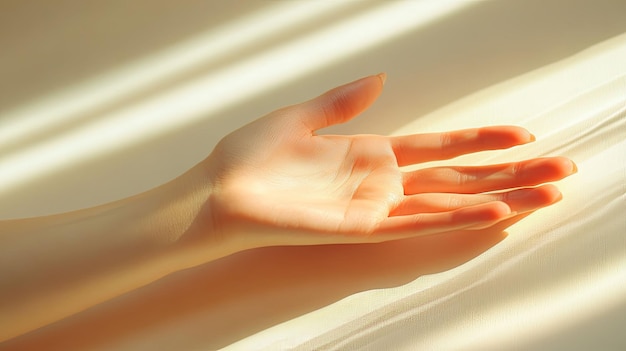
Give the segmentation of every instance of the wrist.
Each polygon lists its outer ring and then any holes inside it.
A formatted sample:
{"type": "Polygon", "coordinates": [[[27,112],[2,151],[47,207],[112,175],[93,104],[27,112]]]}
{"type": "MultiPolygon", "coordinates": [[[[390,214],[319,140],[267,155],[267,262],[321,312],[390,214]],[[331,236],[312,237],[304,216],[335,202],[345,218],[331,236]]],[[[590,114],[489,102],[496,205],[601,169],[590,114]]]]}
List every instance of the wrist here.
{"type": "Polygon", "coordinates": [[[215,185],[210,168],[203,162],[192,168],[182,175],[158,188],[154,188],[140,207],[148,207],[152,204],[159,204],[150,209],[145,221],[156,245],[162,246],[167,253],[167,261],[173,271],[189,268],[209,262],[242,250],[239,246],[234,243],[231,236],[223,232],[216,223],[217,212],[215,206],[211,201],[215,185]]]}
{"type": "Polygon", "coordinates": [[[185,248],[180,242],[197,214],[203,191],[184,187],[183,178],[144,193],[111,203],[92,208],[51,216],[0,222],[0,286],[4,286],[0,294],[0,325],[11,326],[0,332],[0,341],[10,338],[50,323],[152,282],[166,275],[190,266],[185,260],[185,248]]]}

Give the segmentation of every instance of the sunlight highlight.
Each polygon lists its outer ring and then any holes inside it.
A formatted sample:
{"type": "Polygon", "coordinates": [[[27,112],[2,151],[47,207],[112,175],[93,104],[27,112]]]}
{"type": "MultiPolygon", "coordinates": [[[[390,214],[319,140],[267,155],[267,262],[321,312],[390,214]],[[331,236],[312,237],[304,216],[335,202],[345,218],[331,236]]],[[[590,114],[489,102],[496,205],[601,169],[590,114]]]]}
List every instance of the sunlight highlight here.
{"type": "Polygon", "coordinates": [[[341,2],[326,1],[304,2],[280,2],[266,9],[247,16],[192,38],[161,52],[97,77],[87,82],[53,95],[44,100],[4,114],[0,123],[0,152],[9,145],[33,134],[42,132],[52,127],[81,118],[85,115],[98,110],[158,85],[196,67],[218,61],[226,55],[259,41],[272,37],[289,30],[293,27],[320,17],[344,7],[348,4],[355,4],[363,1],[341,2]]]}
{"type": "Polygon", "coordinates": [[[585,272],[576,277],[554,288],[547,290],[537,290],[532,294],[527,294],[524,298],[512,302],[503,309],[499,308],[481,317],[481,319],[491,321],[506,320],[506,323],[500,323],[500,328],[493,328],[499,324],[491,323],[489,332],[485,334],[484,323],[475,323],[471,326],[460,327],[450,326],[446,332],[441,334],[435,344],[442,345],[451,349],[463,349],[463,345],[479,345],[483,349],[497,349],[499,345],[506,345],[506,341],[513,339],[511,335],[515,333],[515,340],[535,340],[543,336],[547,336],[581,320],[585,320],[604,310],[608,310],[622,301],[622,296],[626,295],[626,272],[623,268],[626,264],[626,260],[603,264],[603,274],[599,272],[592,274],[585,272]],[[510,330],[512,325],[524,326],[515,330],[510,330]],[[610,296],[605,293],[611,291],[610,296]]]}
{"type": "MultiPolygon", "coordinates": [[[[126,148],[145,139],[155,138],[174,129],[185,127],[262,92],[282,85],[352,55],[356,54],[401,34],[429,23],[471,3],[455,1],[399,1],[389,2],[308,35],[268,50],[248,59],[233,64],[145,99],[135,104],[114,112],[87,125],[4,158],[0,162],[0,193],[59,169],[99,155],[126,148]]],[[[98,89],[114,91],[120,87],[109,84],[105,78],[98,89]]],[[[149,72],[139,70],[139,77],[147,76],[149,72]]],[[[185,65],[184,60],[172,65],[185,65]]],[[[60,116],[68,112],[63,110],[60,116]]]]}

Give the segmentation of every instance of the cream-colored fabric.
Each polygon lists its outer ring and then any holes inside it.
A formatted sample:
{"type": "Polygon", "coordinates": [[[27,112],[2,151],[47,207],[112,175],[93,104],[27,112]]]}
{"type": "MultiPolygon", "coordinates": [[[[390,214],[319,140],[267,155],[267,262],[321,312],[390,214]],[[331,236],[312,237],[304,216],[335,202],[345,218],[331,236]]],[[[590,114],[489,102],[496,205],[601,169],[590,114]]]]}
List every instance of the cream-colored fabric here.
{"type": "Polygon", "coordinates": [[[78,0],[61,2],[17,2],[0,11],[0,75],[0,214],[0,218],[35,216],[86,207],[141,192],[173,178],[203,158],[223,134],[275,108],[305,100],[329,88],[362,76],[385,70],[389,76],[383,97],[368,111],[350,123],[328,129],[328,133],[404,134],[497,124],[517,124],[528,128],[537,136],[538,142],[503,152],[491,152],[459,158],[453,162],[473,164],[561,154],[577,161],[579,173],[559,183],[565,200],[520,222],[508,230],[508,237],[495,236],[357,246],[270,248],[245,252],[176,275],[1,345],[0,349],[207,350],[358,349],[550,350],[623,349],[626,342],[622,329],[626,322],[626,39],[626,2],[614,0],[390,1],[286,1],[220,5],[189,0],[167,1],[104,2],[90,7],[78,0]]]}
{"type": "Polygon", "coordinates": [[[626,36],[621,36],[565,60],[471,95],[430,114],[395,132],[399,134],[474,126],[478,120],[523,125],[537,132],[538,142],[518,149],[464,157],[459,161],[471,164],[495,163],[535,156],[566,155],[578,162],[580,174],[560,183],[565,199],[556,206],[541,211],[510,228],[508,238],[475,259],[443,273],[422,277],[399,287],[355,294],[333,305],[273,328],[234,345],[230,349],[248,349],[260,345],[268,349],[298,348],[304,350],[338,349],[399,350],[431,349],[478,350],[593,349],[618,349],[626,345],[626,338],[618,332],[625,321],[626,271],[626,96],[626,36]]]}

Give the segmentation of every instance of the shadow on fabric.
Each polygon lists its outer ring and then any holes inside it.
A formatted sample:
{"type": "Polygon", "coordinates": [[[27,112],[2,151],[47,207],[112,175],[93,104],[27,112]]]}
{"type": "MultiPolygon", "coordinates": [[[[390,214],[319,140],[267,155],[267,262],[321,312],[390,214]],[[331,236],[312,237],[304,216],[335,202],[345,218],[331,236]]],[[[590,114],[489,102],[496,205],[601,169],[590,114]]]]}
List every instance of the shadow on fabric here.
{"type": "Polygon", "coordinates": [[[193,349],[197,348],[212,349],[226,346],[247,336],[333,303],[345,297],[362,291],[399,286],[414,280],[421,276],[451,269],[476,257],[506,237],[504,229],[526,216],[521,215],[491,228],[475,231],[463,231],[376,244],[281,247],[262,248],[236,254],[199,267],[176,273],[150,285],[53,324],[10,340],[0,347],[13,350],[52,349],[75,350],[122,344],[125,337],[143,335],[151,340],[150,349],[193,349]]]}

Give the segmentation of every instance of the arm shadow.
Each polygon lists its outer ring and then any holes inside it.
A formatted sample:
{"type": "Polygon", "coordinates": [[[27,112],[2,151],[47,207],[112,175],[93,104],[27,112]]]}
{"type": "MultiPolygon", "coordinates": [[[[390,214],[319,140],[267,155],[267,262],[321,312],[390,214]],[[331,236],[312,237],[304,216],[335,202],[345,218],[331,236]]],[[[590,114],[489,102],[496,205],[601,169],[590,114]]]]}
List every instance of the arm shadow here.
{"type": "Polygon", "coordinates": [[[133,337],[149,339],[150,345],[137,345],[137,340],[131,349],[214,349],[226,346],[241,339],[283,322],[324,307],[352,294],[373,289],[395,287],[411,282],[421,276],[451,269],[473,259],[506,237],[505,229],[526,215],[521,215],[490,228],[474,231],[462,231],[375,244],[357,244],[262,248],[239,253],[204,265],[170,275],[154,283],[65,319],[0,344],[0,349],[13,350],[71,350],[115,347],[133,337]]]}

